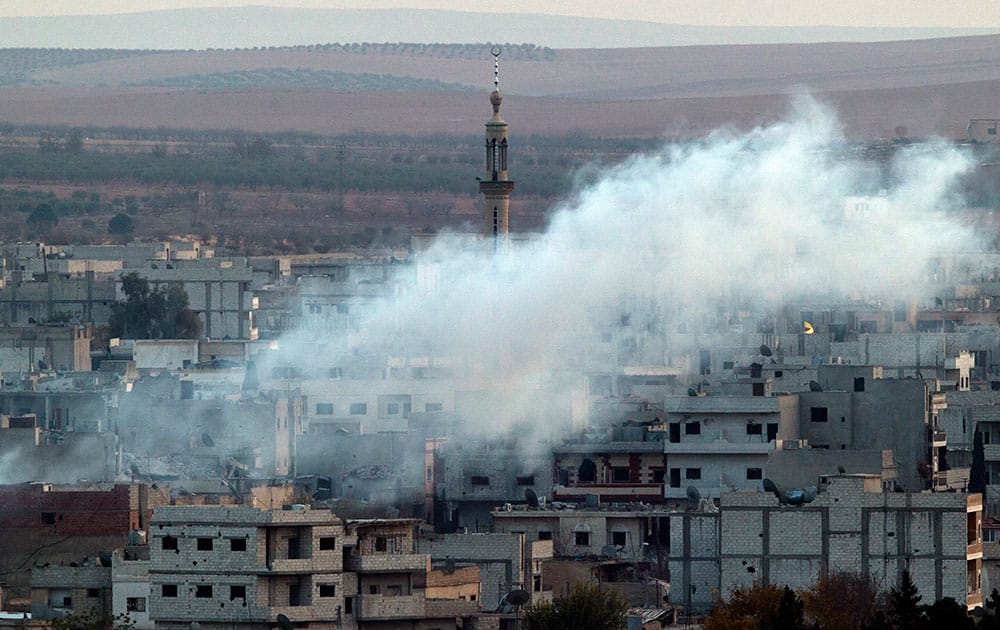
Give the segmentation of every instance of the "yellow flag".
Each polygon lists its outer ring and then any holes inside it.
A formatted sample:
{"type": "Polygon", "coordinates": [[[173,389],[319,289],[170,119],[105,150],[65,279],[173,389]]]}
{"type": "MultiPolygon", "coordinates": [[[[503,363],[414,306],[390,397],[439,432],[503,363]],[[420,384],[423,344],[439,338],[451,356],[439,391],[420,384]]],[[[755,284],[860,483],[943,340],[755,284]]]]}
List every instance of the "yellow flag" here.
{"type": "Polygon", "coordinates": [[[810,335],[814,334],[814,329],[811,323],[807,321],[804,321],[803,328],[803,334],[810,335]]]}

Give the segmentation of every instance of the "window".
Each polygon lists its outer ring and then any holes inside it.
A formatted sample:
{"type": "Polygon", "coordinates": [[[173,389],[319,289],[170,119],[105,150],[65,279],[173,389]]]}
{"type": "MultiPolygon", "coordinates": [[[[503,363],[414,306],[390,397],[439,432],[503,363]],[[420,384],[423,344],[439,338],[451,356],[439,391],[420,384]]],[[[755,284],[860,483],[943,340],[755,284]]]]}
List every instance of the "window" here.
{"type": "Polygon", "coordinates": [[[443,403],[425,403],[425,412],[439,412],[443,410],[443,403]]]}
{"type": "Polygon", "coordinates": [[[588,531],[575,531],[575,545],[582,546],[589,546],[590,544],[588,531]]]}
{"type": "Polygon", "coordinates": [[[619,547],[625,547],[627,539],[627,532],[621,531],[613,531],[612,534],[612,545],[619,547]]]}
{"type": "Polygon", "coordinates": [[[854,377],[854,392],[865,392],[865,377],[854,377]]]}
{"type": "Polygon", "coordinates": [[[327,377],[330,379],[342,379],[342,368],[338,367],[333,368],[329,368],[327,372],[327,377]]]}
{"type": "Polygon", "coordinates": [[[387,415],[395,415],[399,414],[400,408],[399,403],[387,403],[387,415]]]}
{"type": "Polygon", "coordinates": [[[369,587],[369,594],[376,595],[380,594],[380,585],[378,584],[370,584],[369,587]]]}
{"type": "Polygon", "coordinates": [[[470,480],[471,485],[476,486],[489,486],[490,484],[489,476],[473,475],[470,480]]]}
{"type": "Polygon", "coordinates": [[[287,540],[288,552],[287,559],[299,559],[303,556],[300,555],[300,541],[299,537],[289,537],[287,540]]]}
{"type": "Polygon", "coordinates": [[[42,512],[41,514],[42,524],[46,525],[50,525],[55,524],[56,520],[55,517],[55,513],[51,512],[42,512]]]}
{"type": "Polygon", "coordinates": [[[552,532],[548,530],[539,530],[537,534],[538,536],[538,540],[552,540],[552,532]]]}
{"type": "Polygon", "coordinates": [[[810,407],[810,418],[812,422],[828,422],[828,409],[825,407],[810,407]]]}
{"type": "Polygon", "coordinates": [[[66,596],[67,597],[63,597],[63,601],[62,603],[63,607],[70,608],[72,607],[72,597],[66,596]]]}
{"type": "Polygon", "coordinates": [[[519,486],[531,486],[535,484],[534,475],[527,475],[523,476],[516,476],[516,484],[519,486]]]}
{"type": "Polygon", "coordinates": [[[246,598],[246,587],[243,585],[230,585],[230,600],[242,599],[245,600],[246,598]]]}
{"type": "Polygon", "coordinates": [[[690,435],[701,435],[701,424],[697,421],[685,423],[685,434],[690,435]]]}
{"type": "Polygon", "coordinates": [[[211,551],[213,548],[213,539],[209,538],[197,538],[197,542],[196,546],[197,550],[202,551],[211,551]]]}
{"type": "Polygon", "coordinates": [[[748,421],[746,425],[746,435],[762,435],[763,425],[750,421],[748,421]]]}
{"type": "Polygon", "coordinates": [[[319,597],[336,597],[336,584],[319,584],[319,597]]]}
{"type": "Polygon", "coordinates": [[[96,598],[100,597],[100,590],[96,588],[88,588],[87,591],[87,595],[85,595],[89,598],[96,598]]]}
{"type": "Polygon", "coordinates": [[[161,593],[162,597],[167,598],[176,598],[178,595],[178,588],[176,584],[163,584],[161,587],[161,593]]]}
{"type": "Polygon", "coordinates": [[[136,597],[134,598],[130,597],[126,599],[126,612],[146,612],[146,598],[142,597],[136,597]]]}
{"type": "Polygon", "coordinates": [[[352,415],[367,415],[367,403],[351,403],[349,409],[349,413],[352,415]]]}
{"type": "Polygon", "coordinates": [[[375,542],[375,550],[379,552],[383,552],[387,551],[387,537],[376,537],[375,542]]]}
{"type": "Polygon", "coordinates": [[[681,484],[680,468],[670,468],[670,488],[680,488],[681,484]]]}
{"type": "Polygon", "coordinates": [[[762,469],[760,468],[752,467],[746,469],[746,476],[747,480],[760,480],[763,478],[762,469]]]}
{"type": "Polygon", "coordinates": [[[247,540],[244,538],[234,538],[230,540],[230,547],[231,551],[246,551],[247,547],[247,540]]]}
{"type": "Polygon", "coordinates": [[[336,550],[336,537],[321,537],[319,540],[319,550],[336,550]]]}
{"type": "Polygon", "coordinates": [[[612,480],[616,483],[627,483],[631,481],[631,470],[626,467],[617,467],[612,469],[612,480]]]}
{"type": "Polygon", "coordinates": [[[170,536],[165,536],[162,540],[162,550],[178,550],[178,543],[177,538],[170,536]]]}
{"type": "Polygon", "coordinates": [[[317,403],[315,409],[316,415],[333,415],[334,412],[332,403],[317,403]]]}
{"type": "Polygon", "coordinates": [[[353,598],[349,597],[345,598],[344,605],[344,612],[349,615],[353,613],[353,598]]]}
{"type": "Polygon", "coordinates": [[[200,584],[196,586],[195,596],[198,598],[212,598],[213,594],[213,589],[212,585],[206,584],[200,584]]]}
{"type": "Polygon", "coordinates": [[[734,366],[734,362],[732,361],[724,361],[723,364],[723,369],[727,370],[731,370],[734,366]]]}
{"type": "Polygon", "coordinates": [[[653,469],[652,472],[653,483],[660,484],[664,483],[665,477],[665,469],[653,469]]]}
{"type": "Polygon", "coordinates": [[[685,478],[689,480],[701,480],[701,468],[685,468],[685,478]]]}

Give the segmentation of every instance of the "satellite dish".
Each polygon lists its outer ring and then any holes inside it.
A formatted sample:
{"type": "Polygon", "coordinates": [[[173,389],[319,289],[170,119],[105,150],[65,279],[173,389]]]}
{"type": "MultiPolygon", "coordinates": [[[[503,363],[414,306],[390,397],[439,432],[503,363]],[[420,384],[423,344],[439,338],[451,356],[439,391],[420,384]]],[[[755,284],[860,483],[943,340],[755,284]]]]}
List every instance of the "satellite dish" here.
{"type": "Polygon", "coordinates": [[[293,626],[291,622],[287,616],[283,614],[277,614],[277,624],[281,630],[293,630],[293,626]]]}
{"type": "Polygon", "coordinates": [[[700,492],[695,486],[688,486],[686,492],[688,501],[689,509],[696,509],[699,504],[701,499],[700,492]]]}
{"type": "Polygon", "coordinates": [[[766,344],[762,344],[759,349],[759,354],[763,356],[768,357],[772,356],[772,352],[770,348],[766,344]]]}
{"type": "Polygon", "coordinates": [[[690,397],[694,397],[697,396],[697,391],[693,388],[689,388],[687,391],[687,395],[690,397]]]}
{"type": "Polygon", "coordinates": [[[773,493],[778,494],[778,489],[776,485],[772,480],[768,478],[764,478],[762,481],[762,487],[764,491],[773,493]]]}
{"type": "Polygon", "coordinates": [[[530,595],[527,591],[520,589],[515,589],[508,593],[506,597],[507,602],[515,606],[525,606],[530,600],[530,595]]]}
{"type": "Polygon", "coordinates": [[[809,383],[809,388],[811,392],[822,392],[823,390],[822,385],[816,381],[812,380],[809,383]]]}
{"type": "Polygon", "coordinates": [[[525,491],[525,499],[527,503],[530,508],[539,508],[539,502],[538,497],[534,490],[528,487],[525,491]]]}

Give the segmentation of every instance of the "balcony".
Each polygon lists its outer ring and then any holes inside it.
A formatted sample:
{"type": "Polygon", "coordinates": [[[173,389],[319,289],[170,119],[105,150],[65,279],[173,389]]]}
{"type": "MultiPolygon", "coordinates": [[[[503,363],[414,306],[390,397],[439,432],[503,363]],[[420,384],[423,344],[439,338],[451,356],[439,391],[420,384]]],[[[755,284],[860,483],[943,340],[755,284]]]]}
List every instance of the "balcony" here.
{"type": "Polygon", "coordinates": [[[988,444],[984,446],[984,457],[985,461],[1000,461],[1000,444],[988,444]]]}
{"type": "Polygon", "coordinates": [[[265,572],[268,573],[286,573],[290,574],[301,573],[314,573],[313,559],[309,558],[300,558],[298,559],[272,559],[265,572]]]}
{"type": "Polygon", "coordinates": [[[705,431],[699,436],[682,436],[681,442],[664,442],[664,451],[668,454],[702,454],[766,454],[774,450],[774,442],[764,442],[760,436],[750,436],[734,431],[705,431]]]}
{"type": "Polygon", "coordinates": [[[417,572],[430,570],[430,557],[423,554],[374,554],[372,555],[363,555],[351,556],[346,559],[344,570],[349,572],[366,573],[417,572]]]}
{"type": "Polygon", "coordinates": [[[422,618],[425,613],[425,598],[414,595],[404,596],[370,595],[358,595],[355,615],[359,621],[380,620],[391,620],[411,618],[422,618]]]}
{"type": "Polygon", "coordinates": [[[972,560],[981,559],[983,556],[983,545],[981,541],[975,541],[967,545],[966,556],[967,560],[972,560]]]}
{"type": "Polygon", "coordinates": [[[654,502],[662,501],[664,484],[583,484],[572,486],[554,486],[552,494],[555,500],[566,500],[579,499],[589,495],[598,495],[602,500],[611,501],[621,501],[642,500],[654,502]]]}

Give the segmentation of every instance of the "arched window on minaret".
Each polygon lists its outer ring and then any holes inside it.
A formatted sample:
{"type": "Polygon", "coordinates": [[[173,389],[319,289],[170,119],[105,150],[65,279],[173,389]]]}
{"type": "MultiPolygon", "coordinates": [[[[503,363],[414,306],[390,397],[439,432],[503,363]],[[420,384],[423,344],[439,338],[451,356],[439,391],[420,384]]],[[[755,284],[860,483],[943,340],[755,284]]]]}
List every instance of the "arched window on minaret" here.
{"type": "Polygon", "coordinates": [[[500,147],[500,171],[507,171],[507,154],[508,142],[506,138],[503,138],[500,147]]]}
{"type": "Polygon", "coordinates": [[[493,212],[493,233],[494,237],[498,235],[499,231],[499,214],[498,207],[494,205],[493,212]]]}

